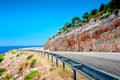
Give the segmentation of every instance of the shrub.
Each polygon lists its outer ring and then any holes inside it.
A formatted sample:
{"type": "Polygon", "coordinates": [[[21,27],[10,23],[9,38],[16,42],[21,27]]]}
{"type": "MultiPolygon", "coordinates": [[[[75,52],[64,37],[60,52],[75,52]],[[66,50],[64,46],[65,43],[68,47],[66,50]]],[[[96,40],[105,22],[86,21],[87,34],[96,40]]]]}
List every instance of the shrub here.
{"type": "Polygon", "coordinates": [[[91,10],[91,15],[95,15],[98,11],[98,9],[95,9],[91,10]]]}
{"type": "Polygon", "coordinates": [[[25,66],[26,66],[30,63],[27,62],[25,62],[25,66]]]}
{"type": "Polygon", "coordinates": [[[25,53],[23,52],[18,53],[21,55],[22,55],[25,53]]]}
{"type": "Polygon", "coordinates": [[[24,52],[21,52],[17,54],[16,57],[17,57],[24,54],[24,52]]]}
{"type": "Polygon", "coordinates": [[[33,57],[35,55],[31,54],[26,58],[29,59],[33,57]]]}
{"type": "Polygon", "coordinates": [[[50,69],[48,70],[50,71],[54,71],[56,69],[55,65],[51,65],[50,69]]]}
{"type": "Polygon", "coordinates": [[[23,71],[23,67],[21,67],[23,66],[19,67],[19,72],[23,71]]]}
{"type": "Polygon", "coordinates": [[[8,80],[14,76],[12,74],[8,74],[1,80],[8,80]]]}
{"type": "Polygon", "coordinates": [[[114,12],[114,14],[118,15],[116,14],[118,14],[120,10],[119,9],[115,9],[114,12]]]}
{"type": "Polygon", "coordinates": [[[37,70],[33,70],[35,71],[32,71],[28,74],[25,76],[24,80],[30,80],[36,77],[39,73],[39,71],[37,70]]]}
{"type": "Polygon", "coordinates": [[[20,56],[20,54],[17,54],[16,57],[20,56]]]}
{"type": "Polygon", "coordinates": [[[5,54],[0,54],[0,61],[1,63],[4,59],[5,54]]]}
{"type": "Polygon", "coordinates": [[[107,13],[104,13],[102,14],[102,18],[107,18],[110,14],[108,11],[107,13]]]}
{"type": "Polygon", "coordinates": [[[0,75],[1,77],[2,73],[6,71],[6,69],[4,68],[0,68],[0,75]]]}
{"type": "Polygon", "coordinates": [[[37,60],[35,59],[33,59],[30,64],[30,67],[34,67],[37,62],[37,60]]]}

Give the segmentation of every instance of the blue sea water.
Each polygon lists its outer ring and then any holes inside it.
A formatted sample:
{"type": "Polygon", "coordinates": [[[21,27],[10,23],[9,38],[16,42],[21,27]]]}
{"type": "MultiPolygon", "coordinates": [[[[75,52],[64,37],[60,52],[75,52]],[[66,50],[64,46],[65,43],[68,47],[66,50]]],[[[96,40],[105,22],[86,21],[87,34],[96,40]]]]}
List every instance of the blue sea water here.
{"type": "Polygon", "coordinates": [[[36,47],[44,47],[42,46],[0,46],[0,54],[2,54],[12,49],[16,49],[23,48],[36,47]]]}

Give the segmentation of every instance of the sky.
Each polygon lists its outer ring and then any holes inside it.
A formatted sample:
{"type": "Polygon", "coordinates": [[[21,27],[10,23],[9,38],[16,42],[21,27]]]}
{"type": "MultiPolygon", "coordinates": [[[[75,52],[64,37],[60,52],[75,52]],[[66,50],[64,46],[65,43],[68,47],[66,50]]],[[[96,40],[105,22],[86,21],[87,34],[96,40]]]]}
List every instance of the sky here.
{"type": "Polygon", "coordinates": [[[100,4],[105,3],[105,4],[109,2],[111,0],[0,0],[0,46],[17,46],[40,45],[44,45],[44,44],[48,39],[48,38],[52,36],[58,32],[60,28],[62,28],[65,23],[67,22],[71,22],[72,17],[77,16],[81,18],[82,18],[82,15],[86,12],[90,12],[92,9],[101,7],[100,6],[100,4]]]}

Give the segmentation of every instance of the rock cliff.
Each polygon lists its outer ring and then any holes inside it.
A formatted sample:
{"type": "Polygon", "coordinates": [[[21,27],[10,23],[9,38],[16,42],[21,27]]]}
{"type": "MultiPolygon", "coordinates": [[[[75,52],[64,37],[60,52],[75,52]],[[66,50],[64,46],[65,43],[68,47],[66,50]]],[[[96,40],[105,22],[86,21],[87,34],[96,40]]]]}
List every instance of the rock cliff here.
{"type": "Polygon", "coordinates": [[[47,41],[45,44],[44,49],[47,50],[47,49],[51,51],[120,51],[120,13],[117,14],[119,15],[111,14],[108,18],[102,19],[98,19],[100,20],[94,21],[92,23],[92,21],[83,26],[76,29],[64,35],[56,36],[56,37],[52,39],[47,41]]]}

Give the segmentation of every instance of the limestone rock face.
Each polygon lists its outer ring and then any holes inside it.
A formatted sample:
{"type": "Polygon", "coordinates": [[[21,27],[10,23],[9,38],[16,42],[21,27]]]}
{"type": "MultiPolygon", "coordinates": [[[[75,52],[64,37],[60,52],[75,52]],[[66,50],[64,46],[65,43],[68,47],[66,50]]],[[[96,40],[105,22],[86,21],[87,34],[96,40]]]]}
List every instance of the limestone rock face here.
{"type": "Polygon", "coordinates": [[[106,19],[100,20],[96,22],[92,22],[85,25],[81,28],[73,31],[63,36],[64,35],[58,36],[52,39],[45,43],[44,49],[47,50],[47,49],[51,51],[111,51],[109,52],[114,51],[120,51],[120,17],[118,16],[119,17],[114,17],[114,15],[110,15],[113,16],[106,19]]]}

